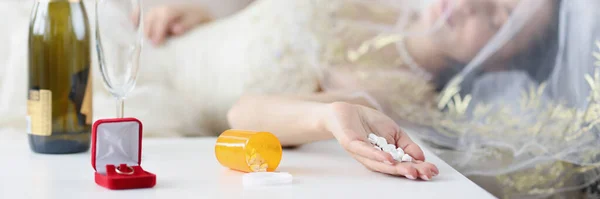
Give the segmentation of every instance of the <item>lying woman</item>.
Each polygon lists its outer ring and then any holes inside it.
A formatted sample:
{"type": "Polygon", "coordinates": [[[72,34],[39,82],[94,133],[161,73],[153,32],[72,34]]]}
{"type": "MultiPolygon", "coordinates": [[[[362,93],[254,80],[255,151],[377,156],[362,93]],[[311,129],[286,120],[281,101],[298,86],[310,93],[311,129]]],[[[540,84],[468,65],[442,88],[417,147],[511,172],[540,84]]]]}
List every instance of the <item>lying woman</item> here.
{"type": "Polygon", "coordinates": [[[528,0],[440,0],[424,5],[424,1],[299,0],[295,1],[260,0],[233,16],[204,24],[205,13],[168,6],[147,12],[145,23],[148,38],[158,47],[145,56],[161,58],[148,60],[139,82],[162,82],[166,87],[142,94],[139,90],[132,100],[152,97],[153,102],[146,102],[139,109],[152,105],[152,113],[131,112],[151,125],[146,132],[157,136],[162,132],[179,132],[184,136],[215,135],[230,127],[274,132],[285,146],[296,146],[317,141],[335,138],[353,157],[367,168],[378,172],[412,178],[430,179],[438,173],[436,167],[426,162],[420,149],[405,132],[426,141],[435,152],[463,173],[481,184],[499,197],[543,197],[578,190],[596,180],[597,149],[593,144],[597,134],[596,93],[598,72],[594,73],[592,54],[598,16],[593,10],[599,5],[590,1],[528,0]],[[419,161],[394,164],[391,156],[370,146],[366,136],[375,133],[402,147],[419,161]],[[177,119],[164,121],[164,117],[177,119]],[[576,29],[576,24],[586,28],[576,29]]]}

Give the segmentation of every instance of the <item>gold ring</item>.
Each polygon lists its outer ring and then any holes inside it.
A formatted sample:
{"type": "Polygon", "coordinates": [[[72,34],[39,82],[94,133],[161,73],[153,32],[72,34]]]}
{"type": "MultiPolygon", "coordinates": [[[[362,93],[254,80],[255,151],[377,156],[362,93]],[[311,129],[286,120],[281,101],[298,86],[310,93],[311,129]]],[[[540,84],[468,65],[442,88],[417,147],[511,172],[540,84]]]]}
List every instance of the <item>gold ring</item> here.
{"type": "Polygon", "coordinates": [[[128,172],[124,172],[120,170],[120,166],[119,166],[115,167],[116,174],[117,173],[123,175],[132,175],[134,173],[134,169],[130,166],[128,166],[126,167],[132,171],[128,172]]]}

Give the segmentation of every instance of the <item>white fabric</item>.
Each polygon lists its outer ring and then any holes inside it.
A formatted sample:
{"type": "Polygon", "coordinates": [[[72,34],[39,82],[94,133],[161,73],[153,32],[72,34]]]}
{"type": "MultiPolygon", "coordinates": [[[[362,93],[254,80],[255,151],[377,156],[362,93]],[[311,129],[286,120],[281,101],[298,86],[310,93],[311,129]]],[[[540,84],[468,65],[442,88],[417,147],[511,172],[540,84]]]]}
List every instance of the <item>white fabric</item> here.
{"type": "MultiPolygon", "coordinates": [[[[311,13],[307,10],[290,2],[276,1],[259,1],[234,16],[195,29],[185,35],[172,40],[163,48],[147,48],[142,54],[146,59],[141,66],[138,85],[147,85],[147,87],[137,87],[126,102],[126,115],[138,117],[145,123],[145,135],[167,136],[164,132],[177,132],[182,136],[209,135],[217,135],[228,128],[226,114],[229,108],[243,93],[311,93],[318,89],[318,78],[312,63],[305,62],[305,56],[312,56],[317,45],[303,27],[309,26],[310,21],[306,20],[311,13]],[[289,12],[294,9],[299,12],[289,12]]],[[[112,107],[112,101],[105,101],[105,107],[112,107]]],[[[104,113],[113,114],[110,109],[104,113]]]]}
{"type": "Polygon", "coordinates": [[[140,138],[139,134],[140,126],[138,122],[112,122],[108,123],[105,123],[98,125],[96,133],[96,140],[95,167],[97,172],[101,174],[106,174],[106,165],[110,165],[119,166],[119,164],[126,164],[129,166],[138,166],[139,158],[139,148],[140,138]]]}
{"type": "MultiPolygon", "coordinates": [[[[184,103],[186,98],[190,98],[190,93],[182,94],[175,90],[171,81],[178,78],[176,73],[164,73],[170,69],[176,67],[173,55],[176,49],[166,49],[153,47],[149,42],[145,44],[141,59],[141,70],[136,87],[126,101],[125,115],[142,119],[146,128],[145,136],[164,136],[199,135],[216,134],[219,130],[212,130],[213,115],[220,116],[225,115],[207,111],[198,111],[192,114],[191,107],[184,103]]],[[[19,132],[24,134],[26,129],[26,122],[25,118],[26,108],[27,64],[28,63],[27,50],[28,26],[30,14],[34,0],[6,0],[0,2],[0,18],[9,20],[0,20],[0,24],[3,28],[0,35],[0,133],[19,132]]],[[[94,93],[94,119],[116,117],[116,103],[103,86],[94,49],[92,58],[94,93]]],[[[167,3],[201,3],[209,8],[210,12],[221,18],[231,15],[249,4],[250,0],[158,0],[145,0],[143,5],[146,10],[155,6],[167,3]]],[[[187,48],[204,45],[207,51],[212,49],[201,39],[195,42],[183,41],[174,41],[175,45],[187,48]]],[[[214,107],[225,107],[227,101],[214,100],[209,105],[205,102],[195,105],[210,109],[214,107]]],[[[94,22],[93,0],[84,0],[90,18],[90,22],[94,22]]],[[[231,73],[233,69],[222,69],[216,66],[204,69],[197,68],[198,72],[216,70],[223,74],[231,73]]],[[[225,92],[214,92],[216,97],[232,95],[225,92]]],[[[246,36],[238,33],[237,40],[243,40],[246,36]]],[[[234,84],[242,79],[227,79],[234,84]]],[[[203,92],[204,98],[210,97],[212,93],[203,92]]],[[[201,87],[210,87],[215,86],[207,82],[201,87]]],[[[207,34],[218,35],[220,30],[207,34]]],[[[217,41],[213,41],[213,46],[217,46],[217,41]]],[[[222,108],[218,110],[222,113],[226,109],[222,108]]],[[[191,63],[190,68],[198,65],[191,63]]],[[[212,32],[201,30],[197,32],[212,32]]]]}

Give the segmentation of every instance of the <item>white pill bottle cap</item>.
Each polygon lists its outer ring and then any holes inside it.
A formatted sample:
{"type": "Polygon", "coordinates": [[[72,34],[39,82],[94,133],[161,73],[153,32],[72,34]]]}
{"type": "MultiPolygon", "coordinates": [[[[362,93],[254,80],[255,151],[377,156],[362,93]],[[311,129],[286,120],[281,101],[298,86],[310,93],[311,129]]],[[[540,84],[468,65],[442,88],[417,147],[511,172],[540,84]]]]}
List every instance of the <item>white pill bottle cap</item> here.
{"type": "Polygon", "coordinates": [[[293,180],[293,176],[290,174],[286,172],[252,172],[254,173],[250,173],[244,174],[243,179],[243,185],[246,187],[256,187],[267,186],[282,185],[291,184],[293,180]]]}

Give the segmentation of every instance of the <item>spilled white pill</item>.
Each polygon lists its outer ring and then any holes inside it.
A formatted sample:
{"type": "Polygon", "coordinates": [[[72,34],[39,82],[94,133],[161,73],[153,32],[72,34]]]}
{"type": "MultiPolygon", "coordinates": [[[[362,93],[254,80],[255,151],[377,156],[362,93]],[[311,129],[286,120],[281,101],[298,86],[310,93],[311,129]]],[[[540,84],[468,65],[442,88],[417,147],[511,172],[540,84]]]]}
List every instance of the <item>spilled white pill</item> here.
{"type": "Polygon", "coordinates": [[[404,153],[403,149],[399,147],[395,150],[400,151],[402,151],[404,153]]]}
{"type": "Polygon", "coordinates": [[[382,147],[382,148],[387,145],[387,143],[386,139],[382,137],[378,137],[377,140],[376,144],[380,147],[382,147]]]}
{"type": "Polygon", "coordinates": [[[393,152],[393,154],[397,154],[397,150],[394,148],[393,148],[388,151],[388,152],[392,154],[393,152]]]}
{"type": "Polygon", "coordinates": [[[369,137],[368,139],[371,144],[376,145],[377,141],[377,138],[373,138],[369,137]]]}
{"type": "Polygon", "coordinates": [[[368,136],[369,139],[377,140],[378,136],[372,133],[371,132],[368,136]]]}
{"type": "Polygon", "coordinates": [[[395,150],[396,147],[392,145],[387,144],[385,145],[380,147],[384,150],[382,151],[388,152],[392,152],[390,151],[395,150]]]}
{"type": "Polygon", "coordinates": [[[404,162],[412,162],[413,160],[413,159],[410,155],[406,154],[404,154],[401,159],[403,163],[404,162]]]}
{"type": "Polygon", "coordinates": [[[393,144],[389,144],[385,147],[389,148],[390,151],[396,151],[396,146],[393,144]]]}
{"type": "Polygon", "coordinates": [[[402,157],[406,154],[405,153],[401,148],[397,148],[396,150],[396,154],[400,157],[402,157]]]}
{"type": "Polygon", "coordinates": [[[389,153],[392,155],[393,159],[397,161],[401,161],[402,156],[397,153],[389,153]]]}

